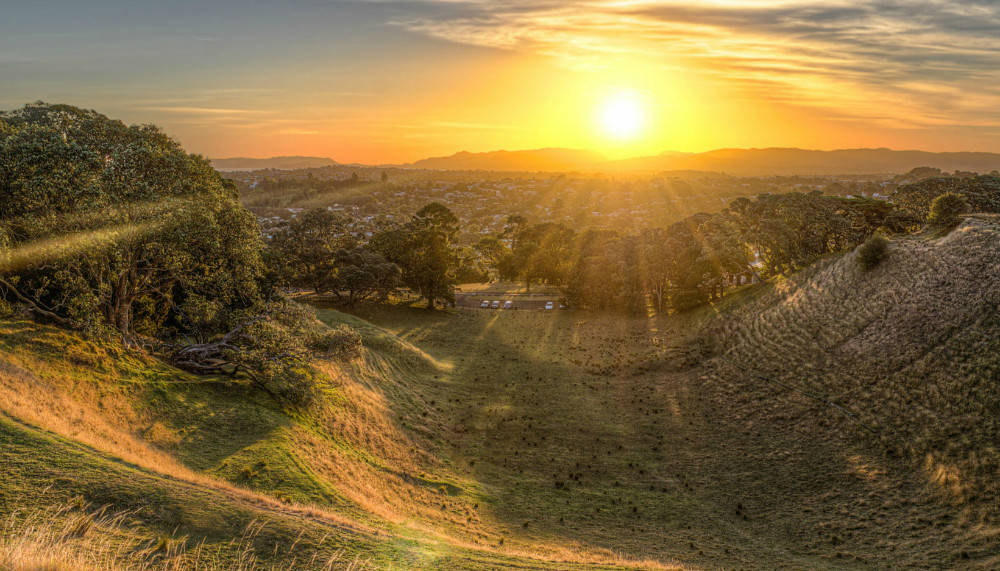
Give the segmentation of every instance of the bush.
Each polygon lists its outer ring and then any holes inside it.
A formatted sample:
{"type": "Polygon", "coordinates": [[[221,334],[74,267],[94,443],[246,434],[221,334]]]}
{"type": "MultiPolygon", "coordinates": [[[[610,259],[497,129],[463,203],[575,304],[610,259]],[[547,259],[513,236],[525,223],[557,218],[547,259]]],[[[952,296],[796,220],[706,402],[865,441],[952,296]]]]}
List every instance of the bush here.
{"type": "Polygon", "coordinates": [[[969,208],[967,200],[960,194],[950,192],[937,196],[931,204],[927,222],[932,225],[949,226],[953,225],[958,222],[960,215],[969,208]]]}
{"type": "Polygon", "coordinates": [[[356,330],[342,323],[338,328],[331,329],[315,336],[308,343],[309,348],[317,352],[344,359],[349,359],[359,354],[362,346],[361,336],[356,330]]]}
{"type": "Polygon", "coordinates": [[[695,308],[708,302],[706,293],[697,289],[684,289],[673,294],[671,298],[671,305],[675,311],[680,312],[695,308]]]}
{"type": "Polygon", "coordinates": [[[864,270],[870,270],[878,266],[888,255],[888,240],[879,234],[871,237],[863,244],[859,247],[858,256],[858,260],[864,270]]]}

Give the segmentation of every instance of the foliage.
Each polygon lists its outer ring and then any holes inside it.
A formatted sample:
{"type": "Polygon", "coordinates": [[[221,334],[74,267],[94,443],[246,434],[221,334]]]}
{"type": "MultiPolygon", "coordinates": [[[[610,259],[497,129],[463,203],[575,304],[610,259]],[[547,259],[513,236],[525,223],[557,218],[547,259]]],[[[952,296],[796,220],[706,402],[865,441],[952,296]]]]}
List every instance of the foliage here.
{"type": "Polygon", "coordinates": [[[169,347],[168,360],[179,368],[200,374],[225,374],[233,377],[242,376],[250,378],[255,384],[281,401],[296,406],[309,406],[317,396],[317,374],[311,363],[313,356],[322,355],[344,359],[352,358],[361,350],[360,334],[345,325],[331,330],[317,320],[313,311],[299,304],[287,300],[271,303],[265,312],[246,321],[220,337],[209,342],[169,347]]]}
{"type": "Polygon", "coordinates": [[[386,260],[378,253],[363,247],[339,250],[334,257],[334,268],[327,274],[322,286],[324,290],[329,291],[350,305],[366,300],[385,301],[400,285],[401,273],[399,266],[386,260]]]}
{"type": "Polygon", "coordinates": [[[958,222],[961,214],[969,209],[969,204],[963,195],[953,192],[949,192],[937,196],[931,203],[927,222],[932,225],[949,226],[953,225],[958,222]]]}
{"type": "Polygon", "coordinates": [[[665,228],[645,229],[636,236],[619,236],[613,233],[588,231],[577,241],[575,261],[563,290],[568,300],[577,307],[616,308],[637,312],[645,308],[646,297],[650,296],[659,312],[669,307],[681,311],[722,296],[727,286],[751,282],[759,276],[757,267],[751,264],[751,253],[759,256],[764,272],[774,275],[802,268],[821,255],[848,249],[862,242],[881,228],[897,231],[904,229],[911,219],[906,216],[896,216],[893,207],[885,202],[865,199],[847,199],[817,194],[790,193],[737,199],[727,209],[715,214],[696,214],[665,228]]]}
{"type": "Polygon", "coordinates": [[[878,235],[874,235],[858,248],[858,260],[864,270],[871,270],[878,266],[888,255],[888,248],[889,242],[884,236],[878,235]]]}
{"type": "Polygon", "coordinates": [[[956,177],[938,177],[899,187],[893,195],[893,201],[900,208],[912,214],[920,220],[925,220],[930,216],[932,202],[941,195],[948,193],[958,194],[965,198],[968,204],[967,209],[978,212],[1000,212],[1000,177],[991,175],[960,178],[956,177]]]}
{"type": "Polygon", "coordinates": [[[359,355],[362,347],[361,337],[358,331],[344,324],[338,326],[313,337],[307,341],[307,345],[310,349],[322,354],[344,359],[349,359],[359,355]]]}
{"type": "Polygon", "coordinates": [[[0,133],[0,225],[4,228],[0,254],[0,297],[27,305],[37,316],[75,327],[110,328],[130,339],[137,333],[165,336],[173,332],[200,334],[224,328],[259,307],[262,300],[260,231],[253,216],[239,205],[233,185],[222,179],[203,158],[185,153],[177,143],[152,126],[129,126],[96,113],[62,105],[35,104],[1,115],[7,126],[0,133]]]}
{"type": "Polygon", "coordinates": [[[338,254],[344,250],[353,250],[356,246],[356,240],[347,230],[347,217],[323,208],[317,208],[303,213],[287,221],[275,231],[269,245],[273,252],[270,258],[274,261],[273,265],[288,285],[308,288],[318,293],[325,290],[330,284],[330,275],[336,267],[338,254]]]}
{"type": "Polygon", "coordinates": [[[706,303],[708,299],[704,291],[697,289],[681,289],[672,293],[670,300],[672,306],[677,312],[686,311],[694,308],[706,303]]]}
{"type": "Polygon", "coordinates": [[[502,239],[509,243],[509,247],[502,243],[498,246],[487,241],[483,246],[488,246],[496,272],[504,279],[520,279],[524,281],[529,292],[532,283],[563,284],[569,272],[575,243],[575,232],[561,223],[546,222],[529,225],[524,217],[518,216],[510,216],[502,234],[502,239]]]}
{"type": "Polygon", "coordinates": [[[431,203],[421,209],[404,225],[381,232],[372,239],[370,246],[391,262],[398,264],[402,272],[402,280],[405,285],[420,294],[428,303],[428,308],[433,308],[437,299],[454,302],[454,288],[461,263],[458,249],[454,243],[459,227],[459,220],[450,210],[438,203],[431,203]]]}

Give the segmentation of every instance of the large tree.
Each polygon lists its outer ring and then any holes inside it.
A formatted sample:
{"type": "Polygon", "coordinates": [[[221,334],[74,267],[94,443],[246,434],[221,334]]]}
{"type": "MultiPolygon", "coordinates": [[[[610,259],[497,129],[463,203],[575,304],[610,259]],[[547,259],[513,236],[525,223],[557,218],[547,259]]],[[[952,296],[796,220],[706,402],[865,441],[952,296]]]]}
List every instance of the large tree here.
{"type": "Polygon", "coordinates": [[[410,221],[403,225],[383,232],[372,238],[371,246],[388,260],[395,263],[401,268],[403,283],[428,301],[428,308],[434,308],[436,300],[454,301],[454,287],[457,282],[457,274],[461,261],[458,250],[454,242],[459,229],[459,220],[448,208],[438,203],[430,203],[419,210],[410,221]]]}
{"type": "Polygon", "coordinates": [[[137,333],[161,334],[169,331],[191,333],[220,330],[261,305],[261,237],[255,218],[239,204],[235,188],[216,173],[205,159],[188,153],[154,126],[129,126],[95,112],[64,105],[34,104],[0,116],[0,296],[24,304],[37,315],[75,327],[95,326],[112,328],[129,340],[137,333]]]}

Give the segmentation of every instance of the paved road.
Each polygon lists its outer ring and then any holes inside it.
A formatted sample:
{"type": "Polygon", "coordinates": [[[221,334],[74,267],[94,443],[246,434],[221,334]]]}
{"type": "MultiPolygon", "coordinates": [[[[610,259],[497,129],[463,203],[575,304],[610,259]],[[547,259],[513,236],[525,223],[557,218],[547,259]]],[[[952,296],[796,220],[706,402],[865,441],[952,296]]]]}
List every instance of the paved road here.
{"type": "Polygon", "coordinates": [[[479,309],[482,301],[500,301],[502,306],[505,301],[509,300],[513,302],[513,309],[541,310],[544,309],[545,303],[550,301],[554,303],[555,309],[559,307],[558,295],[529,295],[505,294],[456,293],[456,306],[458,307],[479,309]]]}

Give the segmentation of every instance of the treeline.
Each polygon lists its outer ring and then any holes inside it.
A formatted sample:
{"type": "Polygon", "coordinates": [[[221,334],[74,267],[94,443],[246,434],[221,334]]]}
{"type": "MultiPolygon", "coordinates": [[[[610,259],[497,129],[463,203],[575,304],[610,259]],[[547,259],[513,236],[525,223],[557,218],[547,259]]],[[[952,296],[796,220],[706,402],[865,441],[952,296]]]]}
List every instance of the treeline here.
{"type": "Polygon", "coordinates": [[[856,246],[878,230],[900,233],[917,222],[914,218],[881,201],[824,196],[819,193],[791,193],[737,199],[717,214],[697,214],[664,228],[651,228],[629,236],[606,230],[589,230],[579,233],[562,225],[546,223],[528,225],[521,217],[511,217],[503,234],[481,241],[478,249],[497,278],[558,285],[573,306],[643,312],[651,302],[659,311],[669,308],[683,310],[722,296],[727,288],[803,267],[817,257],[856,246]]]}
{"type": "Polygon", "coordinates": [[[877,234],[895,234],[919,229],[928,219],[937,222],[932,211],[936,200],[953,215],[962,211],[1000,212],[1000,177],[985,176],[970,178],[935,178],[900,187],[891,202],[865,198],[848,198],[812,193],[765,194],[752,198],[738,198],[717,214],[696,214],[664,228],[650,228],[632,235],[601,229],[576,230],[561,223],[531,223],[521,215],[509,216],[501,233],[482,238],[471,248],[455,244],[460,222],[447,208],[434,202],[421,210],[409,222],[384,230],[363,241],[346,231],[347,219],[323,209],[309,211],[287,222],[275,235],[270,249],[286,285],[303,287],[337,297],[350,305],[360,300],[383,301],[402,286],[422,296],[432,308],[436,302],[451,302],[455,284],[490,279],[524,282],[528,289],[540,283],[558,287],[572,306],[633,312],[685,310],[719,298],[730,288],[801,269],[823,255],[850,250],[877,234]]]}

